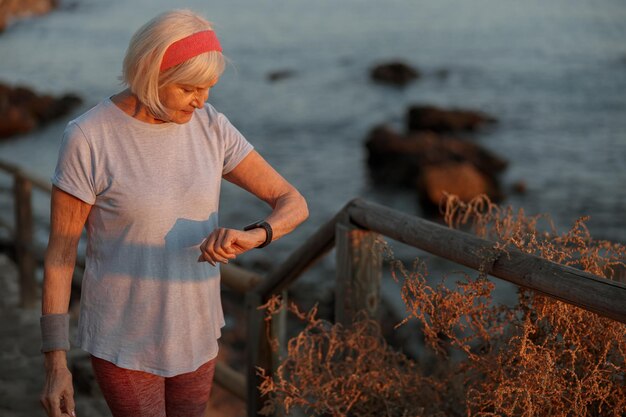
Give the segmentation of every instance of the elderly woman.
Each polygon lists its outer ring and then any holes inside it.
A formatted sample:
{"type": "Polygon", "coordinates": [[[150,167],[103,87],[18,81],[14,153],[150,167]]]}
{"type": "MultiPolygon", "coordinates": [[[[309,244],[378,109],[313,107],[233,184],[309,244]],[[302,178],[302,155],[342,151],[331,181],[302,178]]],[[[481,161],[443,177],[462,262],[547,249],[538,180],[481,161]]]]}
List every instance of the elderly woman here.
{"type": "Polygon", "coordinates": [[[49,416],[75,416],[72,381],[66,360],[70,289],[78,242],[84,226],[88,237],[77,339],[78,346],[90,353],[95,376],[114,417],[202,416],[208,401],[223,320],[218,263],[226,263],[252,248],[262,247],[290,232],[308,216],[306,202],[297,190],[281,177],[252,147],[223,114],[206,102],[226,65],[218,39],[207,21],[187,9],[163,13],[146,24],[132,37],[123,64],[123,79],[129,88],[105,100],[67,125],[53,180],[50,236],[45,262],[42,311],[42,350],[45,354],[46,383],[41,401],[49,416]],[[218,227],[218,203],[222,177],[243,188],[269,204],[273,210],[269,216],[240,230],[218,227]]]}

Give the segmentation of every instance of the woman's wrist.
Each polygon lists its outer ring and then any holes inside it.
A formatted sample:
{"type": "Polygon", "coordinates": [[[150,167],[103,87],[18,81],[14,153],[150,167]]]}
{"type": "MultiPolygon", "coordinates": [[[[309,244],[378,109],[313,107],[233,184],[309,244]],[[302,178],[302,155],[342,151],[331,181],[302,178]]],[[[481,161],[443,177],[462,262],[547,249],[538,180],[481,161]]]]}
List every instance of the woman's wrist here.
{"type": "Polygon", "coordinates": [[[44,355],[44,366],[47,372],[59,368],[67,368],[67,358],[66,351],[60,350],[56,351],[46,352],[44,355]]]}
{"type": "Polygon", "coordinates": [[[66,351],[70,349],[69,336],[69,314],[65,313],[60,314],[45,314],[40,317],[41,339],[42,340],[41,351],[43,353],[55,351],[66,351]]]}
{"type": "Polygon", "coordinates": [[[252,236],[254,238],[255,242],[254,247],[256,247],[260,245],[265,242],[267,235],[266,231],[262,228],[256,228],[245,231],[252,236]]]}
{"type": "Polygon", "coordinates": [[[266,246],[273,241],[273,230],[270,224],[266,221],[259,221],[244,227],[243,231],[248,231],[257,229],[261,229],[265,232],[261,234],[264,235],[264,239],[255,246],[257,248],[262,248],[266,246]]]}

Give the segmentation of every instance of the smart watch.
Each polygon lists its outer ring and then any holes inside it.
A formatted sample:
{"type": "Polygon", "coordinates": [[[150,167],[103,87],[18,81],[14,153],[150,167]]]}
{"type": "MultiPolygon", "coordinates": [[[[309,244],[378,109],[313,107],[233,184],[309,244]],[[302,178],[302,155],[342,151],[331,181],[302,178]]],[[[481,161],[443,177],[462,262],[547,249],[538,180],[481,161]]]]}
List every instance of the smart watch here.
{"type": "Polygon", "coordinates": [[[266,238],[264,242],[260,244],[257,248],[262,248],[268,245],[272,241],[273,235],[273,231],[270,225],[265,221],[259,221],[246,226],[242,230],[247,231],[257,228],[263,228],[266,232],[266,238]]]}

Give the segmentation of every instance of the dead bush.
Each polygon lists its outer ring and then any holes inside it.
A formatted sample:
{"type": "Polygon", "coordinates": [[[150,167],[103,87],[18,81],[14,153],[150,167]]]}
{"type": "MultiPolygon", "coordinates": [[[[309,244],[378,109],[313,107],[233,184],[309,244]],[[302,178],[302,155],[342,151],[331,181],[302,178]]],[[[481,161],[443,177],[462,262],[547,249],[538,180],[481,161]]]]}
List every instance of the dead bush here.
{"type": "MultiPolygon", "coordinates": [[[[427,265],[418,258],[409,269],[396,259],[390,262],[393,277],[400,283],[407,316],[398,326],[415,319],[422,327],[425,343],[441,358],[434,371],[394,351],[386,344],[376,323],[362,316],[349,329],[317,319],[314,310],[305,315],[292,304],[289,309],[306,322],[306,329],[289,342],[287,356],[272,377],[263,374],[262,393],[268,396],[264,412],[271,415],[279,406],[289,411],[294,406],[302,407],[315,415],[352,416],[626,416],[626,325],[525,289],[519,289],[519,303],[512,307],[495,305],[490,297],[494,286],[487,276],[492,261],[514,249],[611,279],[614,269],[625,266],[626,248],[619,244],[592,239],[582,217],[566,233],[558,234],[547,215],[528,216],[522,211],[498,207],[482,196],[466,204],[449,195],[443,213],[448,226],[456,228],[469,228],[477,235],[494,241],[493,249],[482,256],[482,268],[475,277],[462,273],[462,279],[452,285],[444,278],[437,285],[429,284],[427,265]]],[[[380,248],[392,259],[391,249],[383,244],[380,248]]],[[[272,314],[278,304],[274,298],[267,314],[272,314]]]]}

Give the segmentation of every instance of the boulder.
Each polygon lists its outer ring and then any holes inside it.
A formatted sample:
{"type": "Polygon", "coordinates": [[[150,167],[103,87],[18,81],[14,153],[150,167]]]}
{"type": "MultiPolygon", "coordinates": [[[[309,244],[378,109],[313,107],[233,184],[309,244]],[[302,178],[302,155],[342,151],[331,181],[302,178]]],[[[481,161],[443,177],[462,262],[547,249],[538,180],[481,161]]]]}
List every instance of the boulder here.
{"type": "Polygon", "coordinates": [[[413,105],[408,109],[407,116],[407,125],[409,131],[422,131],[427,130],[437,132],[447,132],[474,131],[486,125],[496,123],[496,119],[489,115],[478,111],[454,109],[448,110],[433,106],[419,105],[413,105]]]}
{"type": "Polygon", "coordinates": [[[19,107],[9,107],[4,111],[0,111],[0,139],[9,137],[14,135],[25,134],[36,128],[37,122],[33,115],[24,109],[19,107]]]}
{"type": "Polygon", "coordinates": [[[438,165],[431,165],[423,167],[417,182],[418,192],[423,206],[431,206],[430,209],[438,207],[444,200],[445,194],[453,194],[457,196],[464,202],[468,202],[478,195],[485,194],[491,196],[497,194],[494,189],[495,185],[493,181],[469,162],[450,162],[438,165]]]}
{"type": "Polygon", "coordinates": [[[367,137],[365,145],[368,151],[367,163],[370,169],[370,174],[375,181],[382,184],[410,187],[415,183],[416,176],[419,171],[423,154],[420,142],[416,140],[408,140],[404,137],[389,127],[384,125],[373,128],[367,137]]]}
{"type": "Polygon", "coordinates": [[[295,75],[295,71],[287,69],[283,69],[285,70],[278,70],[268,73],[267,77],[269,81],[274,82],[279,81],[293,77],[295,75]]]}
{"type": "Polygon", "coordinates": [[[371,77],[375,82],[400,86],[404,86],[410,82],[420,77],[420,72],[403,62],[397,61],[399,62],[391,62],[378,65],[371,69],[370,74],[371,77]]]}
{"type": "Polygon", "coordinates": [[[388,126],[377,126],[371,130],[366,141],[368,152],[367,162],[373,180],[380,184],[409,188],[417,187],[421,202],[428,208],[433,205],[437,206],[443,191],[457,194],[465,200],[484,193],[497,202],[501,197],[497,175],[507,167],[507,161],[488,150],[474,143],[457,138],[447,137],[431,132],[420,132],[403,135],[398,133],[388,126]]]}
{"type": "Polygon", "coordinates": [[[373,128],[369,134],[365,144],[368,151],[367,165],[373,172],[375,178],[379,178],[385,183],[397,183],[404,185],[413,186],[415,177],[424,166],[441,164],[449,162],[469,162],[485,175],[493,177],[503,171],[507,166],[508,162],[503,158],[473,142],[455,138],[442,136],[432,132],[417,132],[405,136],[398,133],[389,127],[384,125],[373,128]],[[386,175],[379,175],[382,171],[386,175]]]}
{"type": "Polygon", "coordinates": [[[81,103],[81,99],[77,96],[73,94],[68,94],[58,98],[48,95],[39,95],[28,88],[19,86],[14,88],[6,85],[0,84],[0,139],[16,135],[27,133],[53,120],[64,116],[69,113],[72,109],[81,103]]]}
{"type": "Polygon", "coordinates": [[[58,6],[58,0],[4,0],[0,2],[0,32],[4,31],[11,22],[17,19],[37,15],[46,14],[58,6]]]}

